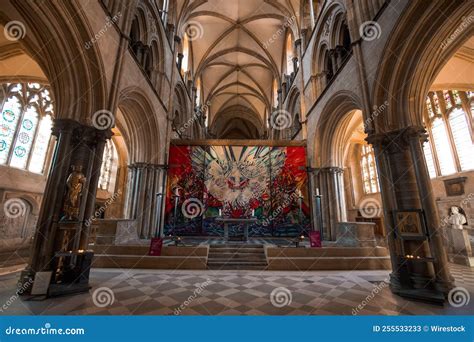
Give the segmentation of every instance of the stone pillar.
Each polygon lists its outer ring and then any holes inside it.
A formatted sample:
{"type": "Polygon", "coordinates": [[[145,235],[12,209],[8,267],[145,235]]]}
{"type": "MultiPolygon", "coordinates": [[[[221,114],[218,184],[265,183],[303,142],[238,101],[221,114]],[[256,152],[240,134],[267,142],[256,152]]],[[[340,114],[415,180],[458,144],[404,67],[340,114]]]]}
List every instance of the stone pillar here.
{"type": "Polygon", "coordinates": [[[133,165],[129,165],[127,166],[128,170],[126,186],[127,185],[126,193],[124,209],[124,218],[128,219],[132,218],[132,210],[133,186],[135,179],[136,174],[135,173],[135,169],[133,165]]]}
{"type": "Polygon", "coordinates": [[[447,259],[439,229],[441,227],[430,180],[422,148],[422,142],[426,140],[424,128],[411,126],[400,130],[384,133],[371,135],[366,139],[374,148],[380,183],[385,215],[385,221],[389,247],[392,261],[392,272],[390,276],[390,287],[393,292],[405,297],[442,302],[445,296],[453,286],[452,279],[448,269],[447,259]],[[426,231],[423,235],[423,240],[415,240],[404,238],[398,231],[396,217],[396,211],[420,210],[426,231]],[[410,260],[406,258],[406,254],[420,256],[422,260],[410,260]]]}
{"type": "MultiPolygon", "coordinates": [[[[31,276],[40,271],[53,271],[53,282],[56,281],[56,285],[61,284],[58,280],[62,275],[56,272],[58,267],[56,256],[58,252],[87,250],[90,224],[90,219],[93,215],[95,202],[96,192],[105,141],[112,136],[110,129],[100,130],[69,119],[55,119],[52,132],[57,139],[54,153],[42,202],[30,264],[26,271],[31,276]],[[72,215],[70,210],[71,206],[70,202],[65,205],[70,193],[68,189],[68,178],[74,174],[81,180],[76,203],[76,210],[72,215]]],[[[67,262],[75,263],[74,258],[67,262]]]]}
{"type": "Polygon", "coordinates": [[[164,196],[163,191],[163,165],[153,164],[137,163],[129,166],[131,177],[130,189],[128,198],[129,218],[135,219],[139,228],[138,230],[140,238],[145,239],[149,239],[160,233],[160,224],[157,220],[161,221],[161,212],[163,204],[163,198],[160,200],[157,199],[157,193],[162,193],[162,197],[164,196]],[[156,205],[160,205],[159,209],[156,205]],[[158,216],[158,210],[160,213],[158,216]]]}
{"type": "Polygon", "coordinates": [[[344,197],[343,174],[343,169],[336,167],[326,167],[319,169],[319,184],[322,197],[322,208],[324,228],[323,231],[324,239],[333,241],[336,239],[337,229],[337,222],[346,221],[346,210],[344,197]]]}
{"type": "Polygon", "coordinates": [[[285,77],[284,80],[282,83],[281,89],[282,89],[281,95],[282,95],[280,104],[280,108],[282,106],[284,101],[285,101],[287,93],[287,82],[285,77]]]}
{"type": "Polygon", "coordinates": [[[89,158],[89,169],[86,177],[88,181],[87,187],[84,196],[83,194],[84,212],[84,218],[87,224],[82,226],[81,234],[78,249],[86,250],[89,244],[90,226],[89,219],[95,218],[95,204],[97,188],[100,176],[103,154],[107,139],[111,139],[112,133],[110,130],[99,131],[95,129],[82,133],[85,144],[83,146],[83,150],[85,154],[84,158],[89,158]]]}
{"type": "Polygon", "coordinates": [[[70,120],[55,120],[52,131],[52,135],[56,137],[56,143],[51,165],[39,215],[31,257],[30,265],[29,267],[33,273],[44,270],[49,270],[51,265],[51,260],[53,252],[52,238],[55,233],[55,224],[59,221],[64,197],[65,185],[71,158],[72,144],[74,129],[80,126],[76,121],[70,120]]]}
{"type": "Polygon", "coordinates": [[[298,56],[297,58],[296,56],[292,58],[293,66],[293,74],[296,75],[298,68],[298,56]]]}
{"type": "Polygon", "coordinates": [[[182,65],[182,61],[184,57],[185,56],[181,53],[178,53],[177,56],[178,57],[177,66],[178,70],[181,71],[182,65]]]}

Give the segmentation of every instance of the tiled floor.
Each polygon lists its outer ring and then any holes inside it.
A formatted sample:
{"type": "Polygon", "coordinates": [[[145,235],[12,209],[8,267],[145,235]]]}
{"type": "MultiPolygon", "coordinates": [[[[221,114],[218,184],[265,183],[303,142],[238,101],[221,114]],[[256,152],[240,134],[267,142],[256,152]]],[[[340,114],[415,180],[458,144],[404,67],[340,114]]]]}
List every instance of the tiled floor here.
{"type": "MultiPolygon", "coordinates": [[[[1,314],[14,315],[78,315],[82,314],[103,315],[113,314],[118,315],[273,315],[350,315],[355,313],[361,315],[472,314],[474,310],[474,299],[469,304],[458,308],[446,304],[444,307],[409,301],[392,294],[384,281],[388,275],[388,271],[314,271],[310,272],[266,271],[180,271],[158,270],[136,270],[94,269],[91,274],[91,283],[93,287],[89,293],[40,301],[19,299],[15,295],[15,285],[18,278],[18,272],[0,276],[0,304],[1,314]],[[110,301],[112,295],[115,299],[111,305],[102,306],[110,301]]],[[[474,272],[470,268],[452,265],[452,273],[455,277],[457,286],[465,288],[469,292],[470,298],[474,298],[474,272]]]]}

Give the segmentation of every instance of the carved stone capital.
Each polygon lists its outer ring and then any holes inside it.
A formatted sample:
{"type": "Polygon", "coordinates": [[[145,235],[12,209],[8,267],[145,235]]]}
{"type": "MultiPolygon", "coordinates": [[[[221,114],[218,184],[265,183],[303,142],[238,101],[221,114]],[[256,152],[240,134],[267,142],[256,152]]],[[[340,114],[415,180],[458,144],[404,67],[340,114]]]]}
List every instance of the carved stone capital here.
{"type": "Polygon", "coordinates": [[[427,141],[428,135],[424,127],[417,126],[410,126],[405,128],[393,131],[381,133],[370,134],[366,139],[368,143],[381,149],[391,154],[403,152],[410,148],[410,144],[414,139],[418,139],[422,142],[427,141]]]}

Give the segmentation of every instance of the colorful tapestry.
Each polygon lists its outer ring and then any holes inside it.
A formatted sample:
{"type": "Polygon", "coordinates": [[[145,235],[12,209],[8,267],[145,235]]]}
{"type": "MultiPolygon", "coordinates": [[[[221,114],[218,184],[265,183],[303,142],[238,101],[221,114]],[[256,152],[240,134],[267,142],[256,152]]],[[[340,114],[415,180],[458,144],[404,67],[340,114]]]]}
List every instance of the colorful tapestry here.
{"type": "MultiPolygon", "coordinates": [[[[249,236],[296,236],[310,229],[310,211],[307,193],[306,154],[305,147],[237,146],[180,146],[172,145],[170,149],[165,216],[165,235],[196,235],[223,236],[222,222],[216,221],[216,217],[235,218],[256,218],[249,226],[249,236]]],[[[243,230],[243,224],[233,224],[230,228],[231,235],[240,235],[243,230]]]]}

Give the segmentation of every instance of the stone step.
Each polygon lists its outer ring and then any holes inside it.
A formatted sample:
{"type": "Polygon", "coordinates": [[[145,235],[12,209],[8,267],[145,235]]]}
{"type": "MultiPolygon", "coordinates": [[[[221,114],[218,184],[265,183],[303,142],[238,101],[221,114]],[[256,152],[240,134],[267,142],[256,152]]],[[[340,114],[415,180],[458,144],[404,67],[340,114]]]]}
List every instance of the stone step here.
{"type": "Polygon", "coordinates": [[[234,244],[230,243],[225,243],[227,244],[220,244],[210,245],[211,250],[212,249],[231,248],[238,248],[236,249],[245,248],[254,248],[263,249],[263,245],[259,244],[246,244],[238,243],[234,244]]]}
{"type": "Polygon", "coordinates": [[[208,260],[208,266],[220,266],[224,267],[231,266],[267,266],[267,263],[264,261],[244,261],[238,260],[240,261],[233,261],[235,260],[230,261],[218,260],[219,261],[211,260],[213,261],[208,260]]]}
{"type": "Polygon", "coordinates": [[[256,248],[220,248],[218,249],[210,248],[210,253],[243,253],[241,254],[250,253],[250,254],[257,253],[264,253],[263,247],[262,249],[256,248]]]}
{"type": "Polygon", "coordinates": [[[248,261],[265,262],[266,264],[266,259],[264,256],[246,257],[239,256],[235,256],[224,258],[217,258],[209,256],[208,261],[215,262],[225,262],[232,261],[230,262],[238,261],[236,262],[248,261]]]}
{"type": "Polygon", "coordinates": [[[267,262],[263,245],[246,243],[226,243],[221,245],[211,245],[209,250],[208,261],[208,268],[212,270],[264,270],[267,266],[267,262]]]}
{"type": "Polygon", "coordinates": [[[253,266],[245,265],[247,266],[232,265],[218,266],[208,265],[208,269],[211,270],[266,270],[267,266],[253,266]]]}
{"type": "Polygon", "coordinates": [[[263,253],[250,253],[230,252],[222,252],[224,253],[219,252],[215,252],[211,251],[210,253],[209,251],[208,257],[213,258],[221,258],[240,257],[244,258],[249,257],[249,258],[256,257],[261,257],[265,258],[265,254],[263,253]]]}

